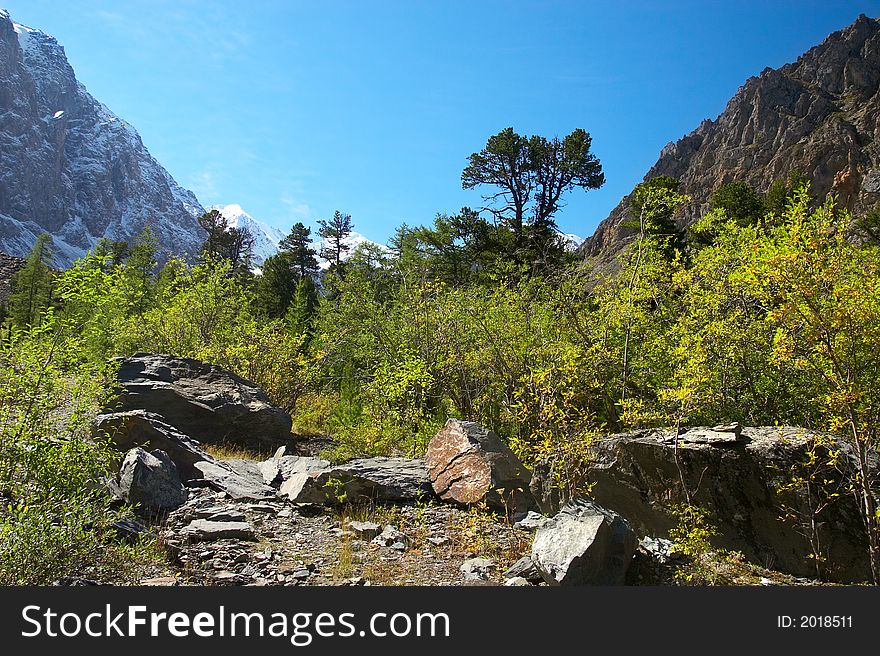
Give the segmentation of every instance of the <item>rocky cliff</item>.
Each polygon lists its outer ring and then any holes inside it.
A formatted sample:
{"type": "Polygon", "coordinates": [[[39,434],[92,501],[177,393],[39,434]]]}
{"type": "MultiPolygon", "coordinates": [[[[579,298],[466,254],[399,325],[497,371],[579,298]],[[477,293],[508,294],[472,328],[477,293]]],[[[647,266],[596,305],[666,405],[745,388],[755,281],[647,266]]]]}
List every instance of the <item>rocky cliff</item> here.
{"type": "Polygon", "coordinates": [[[51,36],[13,22],[6,10],[0,10],[0,250],[15,255],[25,255],[41,231],[54,235],[56,265],[65,266],[86,252],[102,235],[115,240],[131,240],[150,223],[159,239],[163,255],[173,252],[186,255],[196,252],[204,236],[196,218],[203,210],[192,193],[180,187],[169,174],[148,152],[136,130],[91,96],[77,80],[61,45],[51,36]]]}
{"type": "MultiPolygon", "coordinates": [[[[645,179],[664,174],[681,180],[681,190],[695,199],[678,217],[681,226],[690,224],[706,210],[708,198],[721,184],[740,179],[765,193],[774,180],[786,177],[792,171],[798,170],[809,178],[816,194],[837,193],[840,203],[859,213],[880,201],[880,92],[880,21],[862,15],[850,26],[829,36],[824,42],[805,53],[796,62],[777,69],[766,68],[761,74],[746,81],[716,120],[705,120],[697,129],[676,142],[667,145],[645,179]]],[[[616,207],[581,248],[589,256],[607,256],[617,251],[629,236],[618,226],[627,211],[628,196],[616,207]]]]}

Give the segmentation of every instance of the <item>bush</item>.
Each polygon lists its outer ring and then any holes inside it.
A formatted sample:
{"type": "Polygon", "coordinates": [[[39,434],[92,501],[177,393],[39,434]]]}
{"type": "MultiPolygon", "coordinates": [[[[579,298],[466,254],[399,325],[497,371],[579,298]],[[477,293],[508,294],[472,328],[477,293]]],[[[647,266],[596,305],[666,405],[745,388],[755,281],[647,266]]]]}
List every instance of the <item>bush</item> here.
{"type": "Polygon", "coordinates": [[[27,333],[17,333],[0,348],[0,493],[5,500],[0,509],[0,585],[46,584],[65,576],[84,576],[103,580],[130,581],[135,574],[135,565],[150,554],[149,544],[128,547],[119,543],[112,526],[125,510],[111,510],[111,497],[100,481],[109,475],[117,456],[103,441],[89,437],[91,419],[111,394],[104,370],[79,362],[76,367],[68,367],[77,357],[69,349],[74,343],[69,327],[56,322],[51,312],[45,323],[27,333]]]}

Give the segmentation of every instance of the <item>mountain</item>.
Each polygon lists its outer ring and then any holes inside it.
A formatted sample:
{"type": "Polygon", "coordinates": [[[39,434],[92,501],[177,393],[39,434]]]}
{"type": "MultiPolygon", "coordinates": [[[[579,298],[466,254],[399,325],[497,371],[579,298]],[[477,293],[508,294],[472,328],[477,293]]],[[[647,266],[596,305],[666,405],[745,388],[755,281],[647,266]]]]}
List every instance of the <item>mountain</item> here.
{"type": "MultiPolygon", "coordinates": [[[[362,234],[353,231],[341,242],[348,247],[348,251],[341,259],[346,260],[353,255],[357,248],[363,245],[372,246],[385,253],[390,253],[390,249],[386,245],[380,244],[367,238],[362,234]]],[[[312,245],[318,254],[317,260],[321,271],[330,267],[330,262],[319,256],[323,249],[330,247],[327,239],[320,238],[312,241],[312,245]]]]}
{"type": "Polygon", "coordinates": [[[563,246],[566,252],[577,252],[582,246],[585,240],[584,238],[572,233],[560,233],[559,236],[563,243],[563,246]]]}
{"type": "MultiPolygon", "coordinates": [[[[861,15],[852,25],[835,33],[792,63],[777,69],[768,68],[755,77],[749,78],[715,120],[705,120],[697,129],[676,142],[667,145],[644,179],[662,175],[677,177],[681,182],[680,190],[695,199],[678,217],[679,225],[687,226],[708,210],[708,200],[714,189],[733,180],[742,180],[765,193],[773,182],[797,170],[811,180],[813,192],[821,196],[834,191],[843,205],[858,213],[880,201],[880,34],[880,21],[861,15]]],[[[629,237],[618,225],[627,212],[628,196],[613,210],[581,248],[589,256],[608,256],[619,250],[629,237]]]]}
{"type": "Polygon", "coordinates": [[[136,130],[91,96],[77,80],[61,45],[52,37],[40,31],[13,22],[6,10],[0,10],[0,250],[13,255],[25,255],[41,231],[53,235],[56,253],[55,264],[64,267],[83,254],[103,236],[116,240],[133,240],[149,223],[159,239],[161,254],[195,254],[205,236],[196,219],[203,211],[195,195],[179,186],[171,176],[148,152],[136,130]]]}
{"type": "Polygon", "coordinates": [[[281,230],[256,220],[238,204],[231,204],[210,206],[209,210],[217,210],[227,221],[230,227],[247,229],[254,238],[253,263],[255,267],[261,267],[266,259],[278,252],[278,245],[285,235],[281,230]]]}
{"type": "MultiPolygon", "coordinates": [[[[278,252],[278,245],[287,233],[256,219],[248,213],[238,204],[212,206],[208,209],[219,211],[231,227],[246,228],[255,239],[253,263],[256,267],[261,267],[265,260],[278,252]]],[[[390,250],[385,246],[377,243],[357,232],[353,232],[342,242],[350,247],[346,258],[351,256],[358,247],[363,244],[369,244],[386,251],[390,250]]],[[[328,245],[325,239],[318,238],[312,240],[312,246],[318,254],[328,245]]],[[[319,267],[323,270],[329,268],[330,262],[318,256],[319,267]]]]}

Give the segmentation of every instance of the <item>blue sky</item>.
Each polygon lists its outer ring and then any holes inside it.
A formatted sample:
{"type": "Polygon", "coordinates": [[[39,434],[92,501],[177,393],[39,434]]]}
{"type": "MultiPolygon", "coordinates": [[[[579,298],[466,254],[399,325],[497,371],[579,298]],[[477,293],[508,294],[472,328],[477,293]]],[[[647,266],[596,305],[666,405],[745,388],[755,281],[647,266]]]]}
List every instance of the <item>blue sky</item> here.
{"type": "Polygon", "coordinates": [[[57,36],[80,79],[93,95],[137,128],[150,151],[183,186],[193,189],[203,204],[238,203],[257,218],[286,231],[298,219],[311,225],[338,209],[352,214],[356,230],[384,242],[399,224],[428,224],[437,212],[456,212],[462,205],[481,206],[480,191],[462,191],[459,177],[469,154],[480,149],[489,136],[510,125],[520,133],[563,136],[579,126],[589,131],[608,180],[601,190],[573,192],[557,218],[561,230],[587,236],[654,163],[662,146],[694,129],[703,118],[715,118],[746,78],[790,61],[863,13],[880,17],[880,1],[833,0],[614,2],[349,1],[213,0],[0,0],[15,20],[57,36]]]}

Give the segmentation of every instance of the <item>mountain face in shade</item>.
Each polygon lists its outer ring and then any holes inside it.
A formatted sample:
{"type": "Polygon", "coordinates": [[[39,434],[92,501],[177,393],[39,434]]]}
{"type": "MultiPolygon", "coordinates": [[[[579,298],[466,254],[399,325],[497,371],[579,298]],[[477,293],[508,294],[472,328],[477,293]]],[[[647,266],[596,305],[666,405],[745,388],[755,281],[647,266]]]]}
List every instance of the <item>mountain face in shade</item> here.
{"type": "Polygon", "coordinates": [[[193,193],[180,187],[170,175],[148,152],[135,129],[90,95],[77,80],[61,45],[52,37],[40,31],[14,23],[6,10],[0,10],[0,250],[13,255],[25,255],[41,231],[53,235],[56,266],[66,266],[93,246],[99,238],[132,241],[149,223],[159,239],[162,259],[171,253],[187,256],[197,252],[205,235],[196,218],[204,211],[193,193]]]}
{"type": "MultiPolygon", "coordinates": [[[[840,203],[858,213],[880,203],[880,52],[880,21],[861,16],[850,26],[829,36],[824,42],[805,53],[796,62],[774,70],[769,68],[746,81],[716,120],[705,120],[696,130],[676,142],[667,145],[645,179],[667,174],[681,180],[681,190],[695,199],[678,217],[679,225],[687,226],[708,210],[708,198],[721,184],[740,179],[764,193],[774,181],[797,170],[811,180],[813,192],[821,197],[830,192],[837,194],[840,203]]],[[[590,256],[610,256],[625,244],[629,235],[618,226],[627,213],[628,196],[607,217],[580,250],[590,256]]]]}

